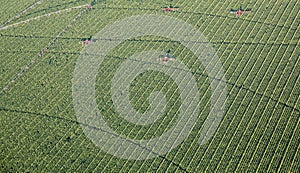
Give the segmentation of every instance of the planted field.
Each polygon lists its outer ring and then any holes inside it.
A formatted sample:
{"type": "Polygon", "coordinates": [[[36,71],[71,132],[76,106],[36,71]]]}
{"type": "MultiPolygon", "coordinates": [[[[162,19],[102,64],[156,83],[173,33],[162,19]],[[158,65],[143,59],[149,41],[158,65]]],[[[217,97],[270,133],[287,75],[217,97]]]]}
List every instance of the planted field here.
{"type": "Polygon", "coordinates": [[[299,172],[300,152],[299,138],[300,134],[300,86],[299,11],[300,3],[296,0],[268,1],[264,0],[244,2],[222,1],[183,0],[173,1],[173,5],[180,7],[179,11],[171,12],[162,12],[161,7],[170,5],[168,1],[118,0],[97,0],[92,8],[87,8],[88,0],[42,1],[31,1],[5,2],[1,5],[0,26],[0,125],[0,172],[172,172],[299,172]],[[162,16],[161,21],[171,18],[185,23],[174,22],[169,25],[165,23],[142,21],[136,27],[134,23],[118,28],[111,28],[106,32],[118,31],[114,34],[102,36],[100,31],[118,22],[135,15],[162,16]],[[181,39],[188,38],[187,30],[181,29],[188,25],[203,34],[205,38],[181,39]],[[239,16],[228,13],[231,8],[239,8],[240,4],[245,8],[251,8],[251,13],[239,16]],[[169,50],[175,57],[173,61],[161,62],[155,58],[169,50]],[[136,28],[147,28],[132,38],[124,38],[133,33],[136,28]],[[93,82],[92,91],[82,92],[80,87],[87,87],[93,82]],[[162,35],[143,35],[143,32],[152,33],[160,30],[162,35]],[[88,45],[83,46],[83,40],[88,41],[89,36],[93,36],[88,45]],[[200,50],[202,57],[198,57],[194,50],[200,50]],[[89,62],[82,65],[86,70],[80,71],[81,62],[89,62]],[[162,52],[152,55],[148,51],[157,51],[162,52]],[[104,48],[114,44],[113,50],[104,48]],[[83,110],[92,113],[84,115],[83,110]],[[196,45],[206,49],[196,49],[196,45]],[[225,88],[222,93],[217,90],[225,88]],[[77,100],[78,96],[85,101],[77,100]],[[101,50],[107,51],[106,56],[101,50]]]}

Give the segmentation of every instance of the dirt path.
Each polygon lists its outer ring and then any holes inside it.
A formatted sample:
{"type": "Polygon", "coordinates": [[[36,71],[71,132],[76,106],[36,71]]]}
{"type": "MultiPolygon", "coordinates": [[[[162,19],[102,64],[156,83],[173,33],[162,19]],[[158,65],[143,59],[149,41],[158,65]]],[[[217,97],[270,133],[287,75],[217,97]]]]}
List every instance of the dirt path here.
{"type": "Polygon", "coordinates": [[[20,16],[36,6],[37,5],[41,3],[41,0],[36,1],[34,4],[32,4],[24,10],[23,11],[19,13],[15,16],[4,23],[0,26],[0,30],[6,26],[6,25],[10,23],[14,20],[20,17],[20,16]]]}
{"type": "Polygon", "coordinates": [[[28,23],[32,21],[37,20],[43,17],[48,17],[55,14],[58,14],[69,11],[82,8],[87,6],[85,5],[81,5],[79,6],[73,7],[66,9],[61,10],[49,13],[39,16],[35,17],[19,22],[9,25],[0,27],[0,31],[5,29],[20,25],[21,24],[28,23]]]}

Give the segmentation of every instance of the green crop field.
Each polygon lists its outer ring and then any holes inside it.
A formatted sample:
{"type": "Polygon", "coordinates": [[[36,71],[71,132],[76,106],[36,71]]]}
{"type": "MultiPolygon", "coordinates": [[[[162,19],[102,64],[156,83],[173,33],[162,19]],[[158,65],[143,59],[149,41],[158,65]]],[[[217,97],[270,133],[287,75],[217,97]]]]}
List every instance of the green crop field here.
{"type": "MultiPolygon", "coordinates": [[[[300,172],[300,57],[299,40],[300,2],[296,0],[251,0],[247,1],[187,0],[172,0],[172,5],[180,7],[178,11],[165,13],[160,8],[171,4],[168,0],[96,0],[91,9],[86,6],[93,0],[2,0],[0,7],[0,161],[0,172],[189,172],[300,172]],[[81,120],[77,115],[81,111],[76,108],[76,86],[80,85],[74,80],[77,65],[85,58],[85,53],[99,43],[113,44],[123,37],[121,33],[115,33],[120,39],[108,35],[104,38],[96,37],[98,32],[114,23],[135,15],[163,16],[179,19],[203,34],[208,42],[199,42],[199,45],[213,48],[223,69],[210,58],[199,59],[183,42],[190,44],[193,40],[178,41],[157,35],[143,35],[123,40],[105,55],[97,70],[94,89],[96,107],[99,111],[96,116],[101,117],[114,132],[115,137],[124,141],[119,145],[98,135],[99,144],[90,138],[95,133],[112,135],[107,128],[95,125],[99,121],[87,118],[81,120]],[[188,118],[193,114],[197,116],[192,125],[181,121],[182,128],[192,126],[188,131],[176,131],[179,140],[184,133],[188,134],[183,140],[164,153],[138,142],[160,137],[173,129],[182,115],[188,118]],[[169,48],[176,57],[174,61],[165,63],[152,61],[162,71],[148,69],[129,80],[130,70],[136,72],[141,68],[134,64],[150,65],[146,59],[131,58],[140,52],[152,50],[167,52],[169,48]],[[204,134],[209,140],[204,143],[199,142],[205,128],[205,123],[209,118],[214,100],[222,100],[222,96],[212,90],[214,82],[225,85],[226,92],[224,106],[220,106],[221,117],[213,117],[210,129],[215,129],[204,134]],[[126,119],[128,105],[134,110],[137,115],[146,115],[154,109],[153,104],[161,109],[161,115],[156,121],[146,125],[142,125],[126,119]],[[143,159],[143,153],[126,158],[125,142],[131,142],[137,149],[143,149],[156,157],[143,159]],[[241,6],[252,9],[250,13],[239,16],[230,13],[230,8],[237,9],[241,6]],[[198,101],[184,102],[183,93],[200,97],[198,101]],[[128,104],[117,106],[116,102],[128,91],[128,104]],[[122,81],[131,83],[126,92],[113,93],[124,88],[122,81]],[[91,44],[82,46],[82,39],[92,37],[91,44]],[[212,76],[207,70],[207,65],[216,71],[216,76],[212,76]],[[195,82],[197,93],[188,84],[195,82]],[[180,62],[186,66],[178,65],[176,69],[171,65],[180,62]],[[116,80],[117,73],[125,79],[116,80]],[[112,147],[108,150],[103,149],[104,144],[112,147]],[[185,74],[192,75],[192,81],[185,74]],[[196,109],[187,109],[196,105],[196,109]],[[155,105],[150,101],[154,99],[155,105]]],[[[162,23],[149,23],[145,21],[140,27],[153,25],[163,32],[162,23]]],[[[175,22],[169,28],[180,29],[180,25],[175,22]]],[[[99,51],[93,57],[103,57],[99,51]]],[[[167,140],[159,148],[169,145],[167,140]]],[[[81,73],[92,72],[92,67],[81,73]]],[[[90,81],[94,79],[86,78],[81,81],[90,81]]],[[[128,33],[135,28],[128,27],[128,33]]]]}

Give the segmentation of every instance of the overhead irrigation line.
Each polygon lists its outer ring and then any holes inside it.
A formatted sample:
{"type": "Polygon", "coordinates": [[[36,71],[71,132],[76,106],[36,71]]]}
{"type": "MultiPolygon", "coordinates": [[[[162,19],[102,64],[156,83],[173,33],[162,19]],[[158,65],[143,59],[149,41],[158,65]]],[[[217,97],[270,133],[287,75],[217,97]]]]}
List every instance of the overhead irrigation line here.
{"type": "MultiPolygon", "coordinates": [[[[300,110],[293,106],[292,106],[287,103],[280,100],[259,92],[246,87],[242,84],[237,84],[233,82],[229,82],[229,81],[218,78],[202,73],[188,70],[175,67],[171,67],[177,70],[181,70],[186,72],[190,72],[194,75],[197,74],[208,78],[212,80],[216,80],[220,82],[223,82],[236,88],[244,90],[254,94],[256,94],[262,97],[268,98],[270,100],[274,101],[274,102],[289,108],[296,111],[300,113],[300,110]]],[[[136,62],[142,62],[148,64],[154,64],[151,62],[140,60],[134,59],[121,57],[117,56],[110,56],[106,55],[106,57],[111,58],[113,58],[121,60],[127,59],[136,62]]],[[[52,53],[55,54],[65,54],[76,55],[80,55],[83,53],[79,52],[70,52],[52,51],[46,52],[50,54],[52,53]]],[[[25,53],[36,53],[39,51],[21,51],[25,53]]],[[[104,56],[101,54],[89,54],[87,55],[96,56],[104,56]]],[[[16,52],[21,53],[18,51],[11,51],[9,52],[18,53],[16,52]]],[[[163,64],[164,66],[168,66],[169,65],[163,64]]],[[[1,97],[1,92],[0,95],[1,97]]],[[[0,52],[1,54],[1,50],[0,52]]]]}
{"type": "MultiPolygon", "coordinates": [[[[202,15],[216,17],[227,19],[228,18],[238,20],[242,20],[250,22],[258,23],[260,24],[269,25],[271,26],[284,28],[293,30],[297,30],[297,28],[291,28],[287,26],[282,25],[278,25],[271,23],[263,22],[261,21],[248,19],[239,17],[240,18],[230,16],[226,16],[217,14],[214,14],[202,12],[184,11],[173,11],[172,13],[192,14],[195,15],[202,15]]],[[[148,8],[130,7],[112,7],[107,6],[103,7],[95,7],[90,10],[99,10],[103,9],[114,10],[128,10],[145,11],[160,11],[160,9],[154,8],[148,8]]]]}
{"type": "MultiPolygon", "coordinates": [[[[162,66],[165,66],[170,67],[174,69],[192,73],[193,75],[197,74],[208,78],[212,80],[216,80],[230,85],[239,89],[245,90],[251,93],[259,95],[259,96],[268,98],[268,99],[280,104],[291,109],[296,111],[300,113],[300,110],[295,107],[290,105],[285,102],[282,102],[281,100],[273,98],[274,97],[266,95],[263,93],[261,93],[255,90],[253,90],[244,86],[243,84],[237,84],[229,81],[214,77],[215,76],[210,76],[206,74],[189,70],[183,69],[177,67],[169,66],[165,64],[162,64],[162,66]]],[[[140,60],[128,58],[124,58],[116,56],[107,56],[108,58],[112,58],[124,60],[125,59],[137,62],[142,62],[146,64],[154,64],[151,62],[140,60]]],[[[87,55],[96,56],[101,56],[103,55],[97,54],[89,54],[87,55]]]]}
{"type": "Polygon", "coordinates": [[[104,132],[110,135],[112,135],[116,137],[121,138],[124,140],[129,142],[141,148],[146,150],[155,155],[156,155],[161,158],[176,166],[182,171],[189,173],[186,168],[183,167],[179,164],[181,163],[177,163],[163,155],[161,155],[150,149],[146,147],[139,144],[140,143],[135,142],[132,140],[127,140],[129,139],[115,133],[112,133],[103,129],[100,127],[91,126],[91,125],[84,123],[79,122],[75,120],[65,118],[54,115],[53,116],[51,115],[41,113],[33,112],[18,110],[9,109],[1,107],[0,106],[0,111],[2,111],[14,113],[26,114],[31,115],[35,115],[41,117],[63,121],[70,123],[77,124],[75,125],[80,125],[96,130],[104,132]]]}
{"type": "Polygon", "coordinates": [[[24,10],[9,20],[4,23],[0,26],[0,29],[4,27],[8,24],[14,20],[18,18],[23,14],[27,12],[29,10],[33,8],[37,5],[41,3],[41,0],[39,0],[37,1],[29,6],[30,7],[25,8],[25,10],[24,10]]]}
{"type": "Polygon", "coordinates": [[[37,20],[43,17],[48,17],[55,14],[59,14],[65,12],[74,10],[79,9],[83,9],[81,8],[86,7],[86,3],[85,5],[81,5],[79,6],[73,7],[66,9],[60,10],[53,12],[48,13],[40,16],[35,17],[22,21],[9,25],[5,26],[1,28],[0,27],[0,31],[5,29],[10,28],[14,26],[15,26],[26,23],[36,20],[37,20]]]}
{"type": "MultiPolygon", "coordinates": [[[[284,28],[293,30],[297,30],[297,28],[291,28],[287,26],[274,24],[260,21],[256,20],[252,20],[243,18],[239,18],[228,16],[226,16],[215,14],[201,12],[183,11],[174,11],[173,13],[191,14],[198,15],[203,15],[217,17],[226,19],[229,18],[237,20],[237,19],[246,21],[251,22],[267,25],[271,26],[284,28]]],[[[41,18],[42,17],[46,17],[54,14],[58,14],[63,12],[72,10],[84,7],[86,6],[86,4],[84,5],[78,6],[60,10],[39,16],[22,21],[8,26],[4,26],[0,27],[0,31],[4,29],[18,25],[23,23],[27,23],[33,20],[36,20],[41,18]]],[[[94,7],[90,10],[112,9],[110,10],[128,10],[147,11],[158,11],[161,9],[153,8],[149,8],[129,7],[112,7],[106,6],[104,7],[94,7]]]]}
{"type": "MultiPolygon", "coordinates": [[[[282,45],[286,46],[293,45],[297,45],[297,43],[285,43],[279,42],[281,43],[272,42],[266,43],[268,42],[248,42],[228,41],[209,41],[205,42],[195,41],[188,41],[184,40],[178,41],[171,40],[155,39],[151,40],[149,39],[138,39],[132,38],[134,39],[129,39],[125,41],[132,42],[174,42],[178,43],[182,42],[206,44],[225,44],[225,45],[229,44],[233,44],[252,45],[272,45],[270,46],[277,45],[282,45]]],[[[22,38],[35,39],[45,39],[54,38],[50,36],[34,36],[28,35],[30,36],[24,35],[15,35],[1,34],[0,32],[0,37],[22,38]]],[[[93,39],[91,40],[98,41],[102,40],[101,41],[105,40],[110,41],[116,41],[125,40],[121,38],[116,38],[112,39],[108,38],[100,38],[98,39],[93,39]]],[[[59,39],[68,40],[80,40],[84,37],[59,37],[59,39]]]]}
{"type": "Polygon", "coordinates": [[[180,11],[182,12],[177,11],[180,13],[185,13],[199,15],[204,15],[213,16],[226,19],[227,18],[235,19],[236,20],[240,20],[256,23],[267,25],[271,26],[284,28],[293,30],[297,30],[297,28],[291,28],[287,26],[274,24],[272,23],[263,22],[261,21],[248,19],[244,18],[240,18],[228,16],[226,16],[215,14],[204,13],[198,12],[188,12],[180,11]]]}
{"type": "MultiPolygon", "coordinates": [[[[250,92],[258,94],[268,98],[276,102],[278,102],[299,112],[300,111],[296,108],[287,104],[288,103],[281,102],[281,101],[257,92],[248,88],[246,88],[242,86],[240,86],[234,83],[231,83],[227,81],[222,81],[233,86],[250,91],[250,92]]],[[[258,44],[283,45],[290,45],[292,44],[286,43],[251,43],[243,42],[245,43],[237,42],[228,42],[223,41],[219,42],[208,42],[206,43],[219,44],[258,44]]],[[[49,14],[55,14],[72,9],[82,8],[83,7],[87,5],[82,5],[80,6],[74,7],[67,9],[56,11],[58,12],[48,13],[49,14]]],[[[107,9],[125,9],[149,10],[155,10],[153,9],[132,8],[120,8],[104,7],[107,9]]],[[[56,37],[53,39],[55,40],[59,38],[66,39],[81,39],[79,38],[74,38],[60,37],[61,33],[56,37]]],[[[128,41],[148,41],[146,40],[137,40],[132,39],[128,41]]],[[[48,38],[45,36],[36,36],[36,38],[48,38]]],[[[21,36],[19,37],[31,38],[34,36],[21,36]]],[[[173,40],[168,41],[162,40],[155,40],[157,41],[166,42],[170,42],[173,40]]],[[[21,72],[25,71],[28,67],[26,66],[21,72]]],[[[1,93],[0,91],[0,97],[3,91],[3,89],[1,93]]],[[[8,89],[5,86],[4,90],[8,89]]],[[[9,36],[7,35],[0,35],[3,36],[9,36]]],[[[69,53],[71,52],[62,52],[65,53],[69,53]]],[[[111,39],[107,39],[111,41],[113,40],[111,39]]],[[[16,75],[19,76],[21,76],[21,74],[16,75]]],[[[214,78],[213,78],[215,80],[219,80],[214,78]]],[[[39,16],[37,17],[41,17],[43,16],[39,16]]],[[[294,44],[292,45],[296,45],[298,44],[294,44]]],[[[32,18],[34,19],[38,18],[36,17],[37,18],[32,18]]],[[[71,54],[75,54],[74,53],[71,53],[71,54]]],[[[76,54],[78,54],[79,53],[75,53],[76,54]]],[[[41,56],[40,53],[39,56],[41,56]]],[[[220,16],[223,17],[225,16],[220,16]]],[[[202,42],[205,43],[207,42],[202,42]]],[[[119,58],[121,57],[116,57],[119,58]]],[[[208,77],[210,76],[205,76],[208,77]]]]}

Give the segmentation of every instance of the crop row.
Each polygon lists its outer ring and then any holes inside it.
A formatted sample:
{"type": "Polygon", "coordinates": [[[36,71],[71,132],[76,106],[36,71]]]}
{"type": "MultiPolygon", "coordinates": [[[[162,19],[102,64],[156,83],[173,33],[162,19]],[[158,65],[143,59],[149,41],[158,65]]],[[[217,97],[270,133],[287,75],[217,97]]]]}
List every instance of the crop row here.
{"type": "MultiPolygon", "coordinates": [[[[13,156],[23,154],[23,158],[16,158],[20,160],[29,159],[22,165],[15,165],[25,168],[31,163],[41,167],[30,169],[47,170],[60,168],[62,172],[70,169],[80,171],[98,170],[111,171],[154,171],[158,169],[168,171],[180,171],[182,167],[190,171],[211,171],[215,169],[231,171],[242,171],[248,169],[253,172],[258,169],[274,171],[280,167],[288,171],[288,166],[280,161],[281,157],[291,163],[295,162],[297,147],[295,137],[300,132],[296,130],[298,125],[297,116],[299,112],[291,107],[297,105],[297,87],[299,79],[296,74],[296,65],[300,62],[295,58],[297,54],[296,45],[266,45],[226,44],[214,45],[224,65],[228,82],[235,85],[228,85],[228,96],[226,114],[217,132],[208,144],[200,147],[197,143],[203,121],[209,110],[204,107],[195,128],[183,144],[163,157],[145,161],[133,161],[119,159],[103,152],[95,146],[86,138],[76,120],[72,104],[72,76],[78,53],[72,54],[81,50],[81,46],[76,39],[70,40],[59,38],[49,52],[43,55],[37,62],[1,99],[1,107],[40,113],[50,116],[42,118],[38,115],[26,114],[12,114],[4,113],[6,119],[15,128],[9,128],[9,124],[5,125],[6,129],[15,130],[14,138],[23,141],[24,146],[4,143],[10,149],[4,151],[9,154],[5,159],[8,165],[14,165],[13,156]],[[39,131],[43,134],[32,139],[30,137],[34,131],[39,131]],[[19,122],[11,123],[20,116],[19,122]],[[27,129],[29,133],[24,133],[22,129],[27,129]],[[288,101],[289,107],[283,105],[288,101]],[[292,153],[290,157],[284,153],[292,153]]],[[[168,42],[132,42],[128,41],[115,49],[105,60],[99,70],[97,81],[97,92],[98,106],[110,124],[118,133],[131,138],[141,139],[159,135],[169,128],[176,117],[177,112],[176,108],[180,105],[176,85],[167,77],[161,74],[153,72],[148,72],[141,75],[133,82],[130,89],[132,106],[142,112],[149,110],[148,97],[152,91],[163,91],[168,96],[169,116],[164,117],[162,121],[147,128],[141,128],[125,121],[118,116],[110,97],[110,84],[116,70],[123,61],[135,52],[151,49],[173,49],[179,60],[187,64],[195,76],[204,98],[202,105],[209,103],[210,92],[207,78],[201,64],[187,50],[176,43],[168,42]]],[[[263,24],[229,18],[225,20],[217,16],[212,17],[201,17],[204,23],[197,23],[204,33],[212,33],[207,36],[211,40],[234,42],[239,43],[251,39],[266,43],[275,42],[288,42],[289,38],[296,39],[296,30],[275,26],[270,28],[270,32],[262,32],[267,27],[263,24]],[[232,22],[232,26],[227,26],[225,22],[232,22]],[[243,28],[236,32],[235,28],[243,28]]],[[[123,11],[117,12],[113,10],[92,10],[82,16],[62,37],[70,37],[74,38],[87,37],[110,22],[121,18],[123,11]],[[103,18],[91,17],[107,13],[103,18]]],[[[50,29],[43,32],[38,28],[33,33],[29,32],[30,25],[13,29],[25,35],[42,36],[51,36],[56,34],[54,27],[61,24],[64,28],[62,19],[44,24],[50,29]]],[[[265,13],[260,11],[252,16],[256,21],[260,15],[265,18],[259,19],[267,22],[274,15],[277,23],[286,17],[286,11],[278,10],[280,6],[276,6],[265,13]]],[[[25,44],[35,39],[39,45],[46,44],[49,39],[20,38],[14,42],[22,45],[27,50],[37,51],[42,49],[35,44],[25,44]]],[[[7,64],[11,63],[12,69],[7,71],[7,77],[15,74],[15,62],[1,55],[7,64]]],[[[10,48],[8,56],[18,59],[17,53],[19,49],[11,48],[8,43],[2,53],[10,48]]],[[[182,18],[192,21],[197,17],[182,14],[182,18]]],[[[214,9],[213,13],[222,13],[211,3],[208,9],[214,9]]],[[[127,11],[127,16],[140,13],[127,11]]],[[[67,19],[73,18],[75,13],[69,16],[63,15],[67,19]]],[[[3,135],[4,140],[8,138],[9,131],[3,135]]],[[[8,34],[13,34],[13,31],[4,31],[8,34]]],[[[28,62],[20,61],[20,65],[28,62]]],[[[26,56],[21,52],[20,56],[26,56]]]]}

